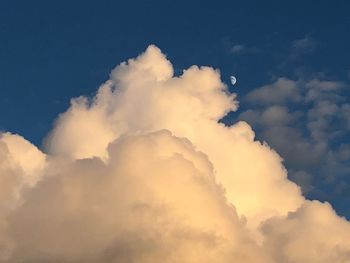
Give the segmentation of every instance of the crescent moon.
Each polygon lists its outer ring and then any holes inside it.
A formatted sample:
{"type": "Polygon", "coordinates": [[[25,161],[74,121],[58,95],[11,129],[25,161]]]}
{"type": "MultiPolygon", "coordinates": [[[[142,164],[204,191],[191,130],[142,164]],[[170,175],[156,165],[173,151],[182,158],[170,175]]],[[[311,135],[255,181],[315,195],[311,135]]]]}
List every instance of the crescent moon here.
{"type": "Polygon", "coordinates": [[[236,77],[232,76],[230,78],[232,86],[233,85],[235,85],[237,81],[236,77]]]}

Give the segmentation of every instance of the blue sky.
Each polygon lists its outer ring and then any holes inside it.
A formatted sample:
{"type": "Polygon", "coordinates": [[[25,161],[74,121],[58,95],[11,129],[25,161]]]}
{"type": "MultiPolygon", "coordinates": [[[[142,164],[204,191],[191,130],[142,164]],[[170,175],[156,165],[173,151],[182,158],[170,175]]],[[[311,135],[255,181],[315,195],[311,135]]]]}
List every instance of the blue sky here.
{"type": "Polygon", "coordinates": [[[238,80],[232,91],[237,92],[241,104],[239,112],[228,115],[224,122],[230,123],[242,118],[249,121],[257,132],[257,138],[266,141],[283,156],[291,178],[301,184],[306,194],[313,198],[331,201],[339,213],[350,218],[350,209],[346,206],[350,199],[349,169],[350,151],[348,134],[350,126],[349,113],[350,56],[348,50],[350,21],[348,1],[127,1],[10,1],[2,0],[0,7],[0,129],[20,134],[40,146],[58,114],[68,108],[70,98],[82,95],[93,95],[99,85],[108,78],[111,69],[121,62],[140,53],[150,44],[157,44],[173,63],[177,74],[192,64],[212,66],[221,70],[223,81],[228,83],[230,74],[235,74],[238,80]],[[275,100],[263,100],[263,86],[268,93],[278,94],[275,100]],[[306,153],[309,158],[297,158],[306,153]],[[277,93],[286,87],[286,93],[277,93]],[[291,144],[299,145],[291,149],[291,144]]]}

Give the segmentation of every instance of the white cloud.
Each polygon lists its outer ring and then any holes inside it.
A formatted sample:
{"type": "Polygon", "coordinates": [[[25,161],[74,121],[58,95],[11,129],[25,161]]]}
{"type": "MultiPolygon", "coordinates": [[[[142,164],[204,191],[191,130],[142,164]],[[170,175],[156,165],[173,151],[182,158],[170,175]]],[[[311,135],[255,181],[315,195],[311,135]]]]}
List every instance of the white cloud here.
{"type": "Polygon", "coordinates": [[[0,207],[0,211],[5,213],[7,209],[3,210],[4,208],[13,206],[16,199],[18,199],[20,190],[24,187],[35,185],[42,175],[41,173],[46,164],[46,156],[38,149],[22,137],[21,136],[8,133],[0,133],[0,207]]]}
{"type": "Polygon", "coordinates": [[[349,261],[349,251],[347,248],[350,244],[347,234],[350,229],[350,225],[348,221],[336,215],[334,211],[329,204],[316,201],[311,202],[307,200],[302,207],[295,212],[290,213],[287,218],[274,218],[267,222],[263,227],[263,231],[268,237],[266,241],[266,245],[273,255],[276,262],[296,262],[321,263],[335,262],[344,263],[349,261]]]}
{"type": "Polygon", "coordinates": [[[237,261],[242,262],[268,262],[262,258],[268,258],[249,236],[244,227],[244,221],[239,219],[233,207],[226,202],[223,189],[216,184],[212,166],[204,154],[196,151],[189,141],[172,136],[167,130],[138,136],[124,136],[113,142],[108,148],[109,160],[106,164],[98,159],[86,159],[60,166],[58,171],[54,162],[48,171],[56,175],[45,178],[37,187],[25,193],[24,197],[26,201],[21,208],[16,210],[10,215],[7,232],[16,245],[13,251],[13,262],[25,260],[29,262],[57,261],[62,262],[223,262],[237,261]],[[263,257],[258,261],[256,256],[263,257]]]}
{"type": "MultiPolygon", "coordinates": [[[[80,113],[76,108],[86,108],[86,101],[77,102],[64,114],[60,118],[51,136],[50,145],[69,145],[69,153],[75,153],[75,157],[82,158],[97,156],[105,158],[105,150],[100,150],[101,155],[97,154],[96,147],[108,148],[108,141],[97,132],[85,138],[86,129],[79,120],[94,120],[87,115],[93,115],[97,111],[102,111],[102,123],[110,125],[109,130],[114,131],[114,138],[118,138],[122,134],[135,134],[151,132],[161,129],[171,130],[176,136],[188,138],[200,150],[206,153],[215,167],[219,182],[226,186],[227,195],[230,201],[236,200],[236,206],[240,214],[244,214],[247,218],[252,227],[258,225],[265,217],[277,214],[286,214],[289,210],[298,206],[301,201],[298,188],[290,182],[284,180],[286,176],[278,155],[265,146],[236,136],[232,136],[235,125],[229,129],[217,123],[228,111],[237,109],[237,103],[234,99],[235,95],[228,94],[227,88],[220,80],[219,73],[211,68],[192,66],[179,77],[171,77],[172,69],[171,65],[156,47],[150,46],[146,52],[135,60],[129,60],[128,64],[123,63],[112,72],[110,81],[101,87],[96,97],[91,105],[80,113]],[[250,162],[253,157],[255,161],[255,167],[246,172],[244,177],[240,177],[240,170],[250,162]],[[290,192],[290,199],[283,204],[278,201],[271,201],[272,196],[276,200],[284,197],[286,192],[290,192]],[[252,181],[258,182],[262,180],[270,183],[251,186],[252,181]],[[276,188],[267,192],[271,185],[278,184],[276,188]],[[269,165],[273,166],[274,174],[272,177],[269,165]],[[154,67],[164,70],[153,70],[154,67]],[[62,126],[67,133],[62,132],[62,126]],[[240,150],[240,154],[235,153],[240,150]]],[[[58,152],[55,147],[50,147],[49,151],[54,154],[58,152]]]]}
{"type": "MultiPolygon", "coordinates": [[[[110,79],[100,87],[95,98],[90,101],[83,97],[73,100],[70,108],[58,118],[54,129],[47,138],[47,155],[43,154],[35,147],[20,137],[0,143],[0,177],[6,187],[1,189],[0,197],[15,195],[9,190],[18,185],[26,185],[18,191],[19,197],[12,206],[6,208],[6,217],[0,216],[0,259],[4,262],[160,262],[235,262],[239,263],[336,262],[349,259],[350,245],[345,237],[350,235],[349,223],[337,216],[327,204],[305,201],[297,185],[287,179],[287,173],[278,154],[267,145],[254,140],[254,133],[248,123],[240,122],[228,127],[218,122],[227,112],[237,109],[238,102],[221,81],[219,72],[211,68],[192,66],[179,77],[174,77],[172,65],[156,46],[151,46],[138,57],[120,65],[112,71],[110,79]],[[312,254],[322,246],[322,257],[312,254]]],[[[266,122],[278,121],[284,124],[289,112],[284,107],[274,107],[263,114],[266,122]]],[[[291,85],[284,93],[294,96],[294,86],[288,80],[278,80],[291,85]]],[[[281,101],[281,94],[273,100],[281,101]]]]}

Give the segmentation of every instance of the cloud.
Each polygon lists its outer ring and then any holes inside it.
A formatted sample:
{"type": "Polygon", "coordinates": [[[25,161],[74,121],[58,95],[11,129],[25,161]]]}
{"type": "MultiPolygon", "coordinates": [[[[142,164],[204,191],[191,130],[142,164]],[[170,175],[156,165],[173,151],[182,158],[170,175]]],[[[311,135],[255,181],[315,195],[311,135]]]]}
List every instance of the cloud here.
{"type": "MultiPolygon", "coordinates": [[[[259,137],[265,140],[282,155],[290,171],[290,178],[301,184],[304,190],[313,188],[312,184],[322,182],[326,183],[332,177],[338,177],[338,180],[343,180],[347,173],[347,160],[340,158],[343,147],[338,142],[346,139],[346,132],[348,128],[348,100],[342,93],[347,84],[341,82],[316,78],[309,80],[300,79],[296,81],[284,78],[280,78],[271,84],[257,88],[247,94],[245,100],[251,103],[252,108],[239,114],[239,119],[247,121],[257,128],[259,137]],[[304,176],[299,175],[308,175],[306,181],[304,176]]],[[[327,186],[334,189],[338,186],[327,186]]]]}
{"type": "Polygon", "coordinates": [[[283,103],[287,101],[296,101],[300,100],[300,96],[299,91],[297,87],[297,83],[288,79],[284,78],[279,78],[272,84],[263,86],[250,92],[246,95],[246,99],[248,102],[262,104],[266,104],[277,103],[275,104],[283,103]]]}
{"type": "Polygon", "coordinates": [[[20,191],[23,187],[35,185],[38,181],[40,179],[41,173],[46,164],[46,156],[38,149],[29,142],[24,139],[23,137],[9,133],[0,133],[0,167],[1,175],[0,180],[1,184],[0,189],[0,211],[4,212],[3,207],[12,206],[12,204],[18,197],[20,191]]]}
{"type": "Polygon", "coordinates": [[[303,53],[308,53],[313,52],[317,45],[317,43],[313,38],[309,37],[304,37],[306,38],[296,40],[294,41],[292,46],[294,50],[294,52],[303,53]]]}
{"type": "Polygon", "coordinates": [[[249,123],[261,126],[277,126],[286,125],[295,122],[298,118],[300,114],[299,112],[290,113],[287,107],[283,106],[275,105],[274,106],[268,107],[262,111],[250,110],[248,110],[240,114],[240,118],[245,120],[249,123]]]}
{"type": "Polygon", "coordinates": [[[292,75],[301,77],[302,76],[308,78],[313,70],[309,68],[308,63],[305,63],[306,59],[309,60],[311,56],[315,55],[315,52],[318,46],[318,42],[314,39],[307,35],[306,37],[292,41],[281,47],[281,46],[277,47],[270,51],[269,60],[274,59],[276,63],[274,67],[270,66],[270,73],[273,77],[277,71],[278,75],[284,75],[287,73],[292,75]],[[271,72],[271,68],[275,68],[272,70],[271,72]]]}
{"type": "Polygon", "coordinates": [[[250,262],[259,262],[255,259],[255,252],[264,256],[262,250],[250,238],[244,227],[244,221],[240,220],[235,211],[226,201],[223,190],[215,181],[213,168],[205,155],[196,151],[189,141],[175,137],[167,130],[144,135],[124,136],[111,143],[108,148],[109,161],[105,163],[98,159],[86,159],[60,166],[61,170],[57,171],[55,165],[48,168],[48,173],[55,173],[24,194],[25,202],[22,207],[11,214],[8,232],[16,246],[13,252],[13,261],[22,261],[35,262],[55,260],[61,262],[159,262],[164,260],[168,262],[226,262],[236,260],[250,262]]]}
{"type": "Polygon", "coordinates": [[[255,47],[251,47],[241,44],[236,44],[232,46],[229,51],[231,54],[236,55],[248,53],[256,53],[260,51],[259,49],[255,47]]]}
{"type": "MultiPolygon", "coordinates": [[[[0,177],[6,187],[0,189],[0,195],[3,212],[0,217],[0,261],[7,262],[220,262],[264,263],[291,262],[344,262],[349,260],[350,245],[346,237],[350,235],[350,223],[336,215],[329,204],[308,201],[302,196],[299,187],[288,179],[281,157],[266,144],[255,140],[251,126],[242,121],[228,127],[218,121],[229,112],[237,110],[236,95],[229,93],[225,84],[221,82],[219,72],[209,67],[192,66],[180,76],[174,78],[172,65],[157,47],[151,46],[142,54],[119,65],[112,72],[109,80],[103,83],[92,100],[82,97],[73,100],[71,107],[59,116],[52,131],[46,139],[46,154],[18,135],[3,134],[0,141],[0,177]],[[322,248],[322,258],[315,253],[322,248]]],[[[290,113],[284,107],[274,107],[263,114],[266,121],[286,123],[283,118],[290,113]]]]}
{"type": "MultiPolygon", "coordinates": [[[[109,125],[108,130],[114,132],[112,137],[116,138],[123,134],[136,134],[156,131],[160,129],[167,129],[171,131],[177,136],[187,138],[200,150],[206,153],[217,170],[219,183],[231,185],[226,191],[231,200],[239,199],[242,205],[236,204],[237,210],[252,220],[248,222],[256,226],[267,214],[266,209],[272,214],[286,213],[289,208],[296,207],[300,202],[297,187],[289,182],[284,182],[285,172],[281,165],[279,156],[267,147],[258,143],[252,143],[245,138],[236,139],[232,136],[236,127],[226,128],[217,122],[230,111],[238,109],[234,94],[228,94],[227,88],[220,80],[219,73],[211,68],[192,66],[179,77],[171,77],[172,69],[171,65],[156,47],[151,46],[146,52],[135,60],[129,60],[128,64],[124,63],[111,72],[111,79],[100,88],[96,97],[90,104],[83,99],[76,100],[68,111],[60,116],[56,126],[50,137],[49,152],[55,155],[65,155],[66,146],[61,152],[61,145],[69,145],[69,156],[76,158],[86,158],[96,156],[106,158],[106,150],[109,142],[98,132],[101,126],[109,125]],[[267,174],[265,180],[269,180],[271,184],[278,184],[281,186],[268,194],[264,188],[269,186],[252,187],[249,182],[261,180],[259,174],[267,174]],[[97,127],[97,132],[86,136],[86,127],[80,124],[80,120],[93,120],[97,127]],[[256,159],[256,167],[247,173],[243,179],[239,175],[239,170],[246,166],[252,158],[256,159]],[[284,195],[289,191],[292,197],[288,203],[280,204],[270,200],[274,194],[277,199],[284,195]],[[277,179],[270,176],[270,167],[266,165],[266,160],[273,165],[277,179]],[[103,116],[101,124],[94,120],[95,113],[103,116]],[[152,67],[162,68],[164,71],[157,71],[152,67]],[[241,149],[241,153],[237,156],[236,151],[241,149]],[[242,187],[242,179],[247,187],[242,187]],[[263,154],[264,160],[258,157],[263,154]]],[[[250,126],[245,126],[246,133],[250,133],[250,126]]]]}
{"type": "Polygon", "coordinates": [[[236,44],[238,45],[234,45],[231,49],[231,51],[230,49],[231,53],[236,54],[244,52],[246,49],[247,48],[243,45],[242,45],[236,44]]]}
{"type": "Polygon", "coordinates": [[[343,231],[348,232],[350,229],[350,225],[348,221],[335,215],[334,211],[328,203],[323,204],[317,201],[306,201],[302,207],[295,212],[290,213],[287,218],[280,219],[276,218],[267,221],[263,227],[263,231],[268,237],[266,241],[266,246],[274,255],[276,262],[305,262],[316,263],[320,262],[324,263],[331,262],[348,262],[350,254],[346,247],[350,245],[350,242],[346,235],[343,231]]]}
{"type": "Polygon", "coordinates": [[[317,78],[310,80],[307,84],[306,82],[306,87],[307,91],[305,95],[305,99],[307,102],[321,100],[321,99],[325,99],[335,101],[337,101],[341,100],[341,95],[338,93],[346,86],[344,83],[335,81],[321,80],[317,78]]]}

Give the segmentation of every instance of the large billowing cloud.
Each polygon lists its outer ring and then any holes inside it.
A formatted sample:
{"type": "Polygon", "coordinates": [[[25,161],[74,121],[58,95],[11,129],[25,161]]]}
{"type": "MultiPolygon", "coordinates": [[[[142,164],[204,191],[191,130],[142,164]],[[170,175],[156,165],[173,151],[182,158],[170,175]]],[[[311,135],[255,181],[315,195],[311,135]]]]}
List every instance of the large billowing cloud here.
{"type": "MultiPolygon", "coordinates": [[[[190,67],[180,76],[174,76],[172,65],[156,46],[150,46],[143,54],[120,65],[111,73],[110,79],[100,87],[95,98],[90,100],[84,97],[73,99],[71,107],[59,117],[53,130],[46,139],[46,155],[19,135],[2,134],[0,141],[0,206],[3,212],[0,218],[0,261],[5,262],[184,262],[290,263],[299,262],[348,262],[350,258],[350,223],[336,215],[330,204],[304,200],[298,186],[287,179],[287,173],[278,154],[267,145],[254,140],[254,133],[247,123],[239,122],[230,127],[218,122],[224,115],[237,109],[235,95],[229,93],[221,81],[219,72],[207,67],[190,67]]],[[[287,109],[276,107],[264,116],[269,120],[280,119],[287,109]]]]}

